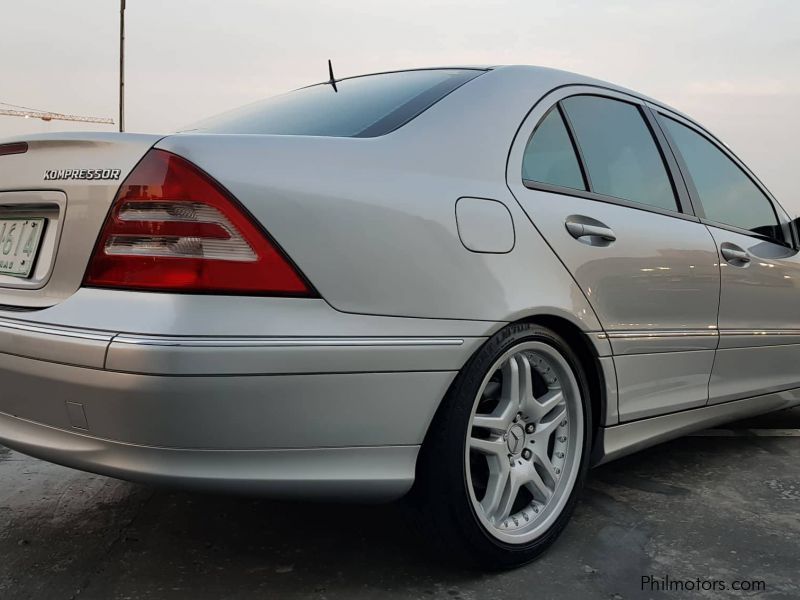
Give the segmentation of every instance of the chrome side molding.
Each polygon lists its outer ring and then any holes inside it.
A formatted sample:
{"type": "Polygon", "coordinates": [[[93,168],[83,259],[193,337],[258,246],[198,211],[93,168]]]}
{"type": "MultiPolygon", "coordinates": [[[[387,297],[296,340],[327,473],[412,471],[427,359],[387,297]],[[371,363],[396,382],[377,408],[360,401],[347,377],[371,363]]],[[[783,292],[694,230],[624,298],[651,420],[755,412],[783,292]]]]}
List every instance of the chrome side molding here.
{"type": "Polygon", "coordinates": [[[718,344],[719,334],[716,328],[708,328],[704,329],[658,330],[638,330],[610,331],[605,334],[616,356],[635,354],[649,354],[665,352],[679,352],[703,350],[715,350],[718,344]]]}
{"type": "Polygon", "coordinates": [[[725,336],[737,335],[746,336],[800,336],[800,329],[778,329],[736,330],[730,329],[732,330],[722,330],[720,335],[725,336]]]}
{"type": "Polygon", "coordinates": [[[389,338],[355,337],[351,338],[337,337],[322,337],[318,338],[296,337],[195,337],[169,336],[146,336],[121,334],[114,337],[113,342],[119,344],[172,347],[226,347],[230,348],[259,347],[373,347],[418,346],[460,346],[464,344],[464,338],[430,338],[396,337],[389,338]]]}
{"type": "Polygon", "coordinates": [[[0,319],[0,331],[5,330],[16,331],[27,333],[58,336],[99,341],[110,342],[114,336],[114,332],[108,332],[42,324],[36,324],[20,321],[14,321],[6,319],[0,319]]]}
{"type": "Polygon", "coordinates": [[[723,336],[800,336],[800,329],[727,329],[719,330],[715,328],[707,329],[677,330],[634,330],[603,332],[596,333],[597,339],[622,339],[645,338],[690,337],[709,336],[715,337],[723,336]]]}
{"type": "Polygon", "coordinates": [[[698,330],[673,330],[633,331],[611,332],[606,334],[609,339],[655,338],[680,337],[696,337],[709,336],[716,337],[719,332],[715,329],[700,329],[698,330]]]}
{"type": "Polygon", "coordinates": [[[0,318],[0,331],[17,332],[73,338],[133,345],[177,347],[343,347],[354,346],[358,347],[431,346],[462,346],[465,342],[465,338],[444,337],[440,338],[404,337],[268,337],[244,337],[161,336],[117,333],[106,331],[84,329],[55,325],[31,323],[0,318]]]}

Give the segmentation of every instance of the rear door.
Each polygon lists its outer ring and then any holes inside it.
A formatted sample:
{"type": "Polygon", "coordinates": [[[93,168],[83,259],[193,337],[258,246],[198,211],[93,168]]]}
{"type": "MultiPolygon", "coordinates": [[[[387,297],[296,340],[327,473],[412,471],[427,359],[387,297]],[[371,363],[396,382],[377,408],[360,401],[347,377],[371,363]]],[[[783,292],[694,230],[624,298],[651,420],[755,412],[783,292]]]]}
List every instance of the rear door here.
{"type": "Polygon", "coordinates": [[[706,132],[678,116],[661,114],[659,121],[685,173],[687,183],[699,213],[714,239],[720,255],[722,282],[719,322],[720,343],[710,383],[710,404],[800,387],[800,260],[788,216],[739,160],[706,132]]]}
{"type": "MultiPolygon", "coordinates": [[[[611,342],[618,379],[620,421],[626,421],[705,405],[717,339],[716,331],[720,278],[713,238],[695,215],[671,153],[663,151],[663,136],[651,113],[634,98],[596,87],[566,87],[542,99],[524,122],[512,147],[507,176],[509,186],[534,224],[566,266],[590,302],[611,342]]],[[[531,264],[529,277],[536,278],[536,264],[531,264]]]]}

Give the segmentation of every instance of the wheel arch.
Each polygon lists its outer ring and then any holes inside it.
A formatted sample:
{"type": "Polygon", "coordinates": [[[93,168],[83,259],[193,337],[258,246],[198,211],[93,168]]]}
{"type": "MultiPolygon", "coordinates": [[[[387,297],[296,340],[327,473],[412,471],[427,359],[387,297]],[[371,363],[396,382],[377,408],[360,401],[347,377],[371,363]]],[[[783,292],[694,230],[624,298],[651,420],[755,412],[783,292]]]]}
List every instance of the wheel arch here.
{"type": "Polygon", "coordinates": [[[471,356],[449,388],[446,396],[436,411],[417,458],[414,484],[407,497],[407,505],[421,517],[420,522],[426,529],[435,533],[434,537],[447,554],[460,554],[469,559],[468,545],[504,565],[520,564],[538,555],[557,537],[569,518],[592,461],[593,430],[601,421],[605,390],[604,379],[600,357],[604,355],[602,348],[594,348],[590,334],[567,317],[540,312],[505,323],[471,356]],[[474,391],[482,389],[485,373],[496,365],[500,352],[511,352],[515,344],[523,343],[527,339],[524,334],[533,333],[539,328],[546,329],[554,335],[541,334],[553,344],[555,335],[573,351],[567,362],[578,361],[583,370],[590,395],[582,401],[590,406],[591,414],[586,416],[596,421],[591,428],[583,428],[584,452],[577,466],[578,472],[574,487],[557,518],[541,536],[519,551],[506,545],[504,539],[490,547],[486,541],[492,539],[477,519],[474,495],[470,501],[469,472],[464,465],[464,426],[469,427],[474,409],[474,391]],[[462,492],[466,494],[466,506],[462,506],[462,492]]]}
{"type": "Polygon", "coordinates": [[[593,433],[605,422],[607,412],[607,389],[604,372],[599,360],[599,356],[595,347],[590,340],[587,333],[570,320],[561,316],[550,314],[539,314],[525,317],[516,323],[533,323],[550,329],[564,339],[577,356],[588,379],[593,433]]]}
{"type": "MultiPolygon", "coordinates": [[[[535,324],[549,329],[564,339],[577,356],[588,380],[590,398],[592,433],[594,438],[602,425],[606,422],[608,403],[608,395],[605,375],[599,359],[599,355],[597,349],[590,339],[588,333],[567,317],[548,312],[542,312],[524,316],[506,323],[500,328],[493,332],[493,335],[509,326],[526,323],[535,324]]],[[[422,445],[424,447],[430,433],[431,428],[443,406],[445,400],[456,380],[450,383],[447,392],[441,400],[437,409],[427,425],[425,436],[422,445]]],[[[462,370],[472,363],[473,358],[482,349],[481,344],[464,363],[462,370]]]]}

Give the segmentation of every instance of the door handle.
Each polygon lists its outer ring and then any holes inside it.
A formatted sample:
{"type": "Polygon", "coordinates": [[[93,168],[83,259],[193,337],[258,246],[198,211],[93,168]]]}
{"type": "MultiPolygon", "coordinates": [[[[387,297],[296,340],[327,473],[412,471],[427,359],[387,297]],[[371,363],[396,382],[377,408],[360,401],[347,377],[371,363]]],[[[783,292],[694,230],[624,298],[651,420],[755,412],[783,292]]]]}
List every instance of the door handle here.
{"type": "Polygon", "coordinates": [[[723,258],[729,263],[735,266],[746,266],[751,260],[749,253],[745,250],[733,244],[727,243],[721,245],[720,250],[723,258]]]}
{"type": "Polygon", "coordinates": [[[583,241],[581,238],[594,238],[602,242],[610,243],[616,241],[616,236],[611,228],[600,222],[584,217],[579,219],[571,217],[565,222],[566,229],[573,238],[583,241]]]}

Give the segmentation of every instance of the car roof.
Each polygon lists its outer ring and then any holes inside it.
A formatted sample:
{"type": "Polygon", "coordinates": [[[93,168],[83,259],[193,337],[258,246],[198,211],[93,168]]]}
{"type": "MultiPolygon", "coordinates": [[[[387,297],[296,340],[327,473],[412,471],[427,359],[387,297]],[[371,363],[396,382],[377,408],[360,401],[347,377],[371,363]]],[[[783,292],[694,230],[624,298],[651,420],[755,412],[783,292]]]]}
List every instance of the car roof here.
{"type": "MultiPolygon", "coordinates": [[[[562,85],[589,85],[623,93],[668,110],[702,127],[686,114],[661,101],[624,86],[582,74],[545,66],[521,64],[474,64],[470,65],[446,65],[413,67],[357,74],[335,79],[339,81],[368,76],[415,71],[432,70],[476,70],[514,73],[525,77],[540,78],[544,75],[558,87],[562,85]]],[[[304,87],[328,83],[328,81],[321,81],[304,87]]]]}
{"type": "Polygon", "coordinates": [[[664,108],[685,117],[681,112],[661,101],[646,95],[640,92],[612,82],[573,72],[544,66],[524,65],[501,65],[492,67],[491,70],[523,72],[532,78],[540,77],[545,74],[559,85],[586,85],[595,86],[633,96],[639,99],[664,108]]]}

